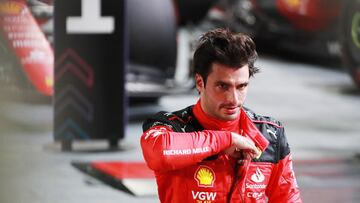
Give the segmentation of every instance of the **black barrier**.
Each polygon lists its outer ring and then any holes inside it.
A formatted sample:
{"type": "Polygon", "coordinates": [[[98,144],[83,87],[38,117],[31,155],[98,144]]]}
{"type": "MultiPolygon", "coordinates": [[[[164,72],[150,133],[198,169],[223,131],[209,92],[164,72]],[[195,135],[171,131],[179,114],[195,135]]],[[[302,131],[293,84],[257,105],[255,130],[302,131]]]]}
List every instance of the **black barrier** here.
{"type": "Polygon", "coordinates": [[[55,71],[54,128],[54,141],[61,141],[63,150],[71,150],[71,143],[75,140],[81,140],[104,139],[109,140],[110,146],[115,147],[120,139],[124,137],[126,122],[126,108],[125,77],[126,58],[125,33],[125,0],[63,0],[55,2],[55,71]]]}

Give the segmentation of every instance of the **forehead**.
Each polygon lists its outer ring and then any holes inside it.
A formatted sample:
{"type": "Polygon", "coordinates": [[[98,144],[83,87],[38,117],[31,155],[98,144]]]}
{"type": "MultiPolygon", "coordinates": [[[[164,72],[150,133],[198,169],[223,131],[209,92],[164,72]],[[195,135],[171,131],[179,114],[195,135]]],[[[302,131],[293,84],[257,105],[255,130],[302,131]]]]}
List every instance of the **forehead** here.
{"type": "Polygon", "coordinates": [[[232,67],[217,63],[213,63],[212,65],[210,74],[208,76],[208,80],[212,80],[214,82],[220,81],[227,82],[233,82],[237,83],[246,82],[249,80],[249,68],[247,64],[241,67],[232,67]]]}

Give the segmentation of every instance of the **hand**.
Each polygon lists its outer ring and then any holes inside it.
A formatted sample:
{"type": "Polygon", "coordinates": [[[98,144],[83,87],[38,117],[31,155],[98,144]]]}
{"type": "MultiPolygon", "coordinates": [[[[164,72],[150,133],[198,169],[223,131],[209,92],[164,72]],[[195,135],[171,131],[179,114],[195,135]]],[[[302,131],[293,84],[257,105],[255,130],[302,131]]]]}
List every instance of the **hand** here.
{"type": "Polygon", "coordinates": [[[252,140],[246,137],[236,133],[233,132],[231,133],[232,137],[232,146],[225,150],[225,153],[233,157],[238,159],[239,158],[244,157],[244,154],[251,157],[251,159],[259,157],[261,155],[261,151],[257,148],[252,140]]]}

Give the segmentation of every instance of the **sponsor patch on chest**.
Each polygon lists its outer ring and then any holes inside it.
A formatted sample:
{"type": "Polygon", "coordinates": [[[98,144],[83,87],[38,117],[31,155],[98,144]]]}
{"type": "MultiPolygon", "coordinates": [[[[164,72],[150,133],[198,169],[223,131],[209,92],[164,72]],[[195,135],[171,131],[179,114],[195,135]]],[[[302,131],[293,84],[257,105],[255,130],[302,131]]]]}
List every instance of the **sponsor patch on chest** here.
{"type": "Polygon", "coordinates": [[[200,165],[196,171],[194,175],[194,179],[197,181],[198,187],[213,187],[216,177],[214,171],[209,167],[204,165],[200,165]]]}
{"type": "Polygon", "coordinates": [[[212,192],[196,191],[193,190],[191,191],[193,199],[196,200],[196,203],[210,203],[215,200],[217,194],[216,192],[212,192]]]}
{"type": "Polygon", "coordinates": [[[260,200],[265,198],[265,192],[269,179],[270,173],[271,175],[271,170],[269,167],[259,166],[252,166],[254,167],[250,167],[248,172],[247,173],[247,178],[245,182],[245,189],[246,197],[250,199],[260,200]]]}

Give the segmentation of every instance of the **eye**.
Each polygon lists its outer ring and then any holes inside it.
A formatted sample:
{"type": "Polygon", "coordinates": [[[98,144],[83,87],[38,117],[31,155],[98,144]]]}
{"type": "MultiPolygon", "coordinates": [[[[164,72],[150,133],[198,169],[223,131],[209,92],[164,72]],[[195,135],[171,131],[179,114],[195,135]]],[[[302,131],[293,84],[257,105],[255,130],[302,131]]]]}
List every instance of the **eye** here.
{"type": "Polygon", "coordinates": [[[239,90],[242,90],[246,88],[248,85],[248,83],[245,83],[240,85],[236,88],[239,90]]]}
{"type": "Polygon", "coordinates": [[[228,89],[228,85],[223,83],[221,83],[217,85],[218,88],[222,90],[227,90],[228,89]]]}

